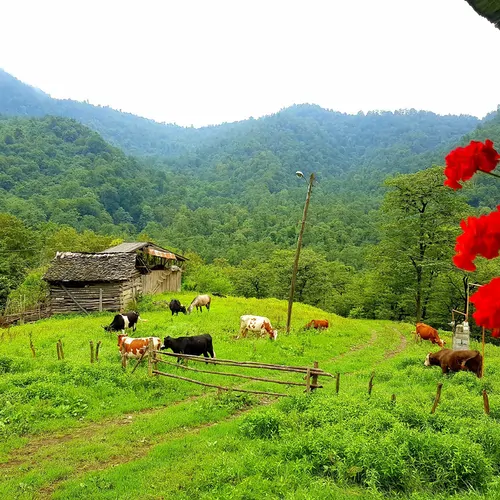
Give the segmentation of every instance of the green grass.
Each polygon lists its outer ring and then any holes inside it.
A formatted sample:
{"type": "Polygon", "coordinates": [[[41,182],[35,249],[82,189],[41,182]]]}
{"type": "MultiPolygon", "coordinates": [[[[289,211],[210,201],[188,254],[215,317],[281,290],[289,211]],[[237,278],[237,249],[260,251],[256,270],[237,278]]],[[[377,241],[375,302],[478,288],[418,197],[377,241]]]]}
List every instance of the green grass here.
{"type": "MultiPolygon", "coordinates": [[[[499,400],[499,348],[489,345],[486,349],[486,371],[483,380],[465,372],[443,377],[440,369],[422,366],[426,353],[438,349],[427,342],[415,344],[412,325],[383,321],[349,320],[295,303],[291,334],[284,334],[287,304],[283,301],[214,297],[211,312],[174,316],[158,302],[172,297],[146,297],[140,307],[142,319],[134,336],[175,336],[210,332],[218,358],[304,366],[319,362],[319,367],[333,374],[340,373],[340,393],[335,393],[335,379],[319,377],[324,387],[307,396],[301,388],[186,371],[179,367],[161,365],[161,370],[213,384],[292,394],[292,398],[274,398],[214,390],[167,377],[148,377],[146,362],[131,374],[135,361],[123,372],[115,337],[100,328],[111,321],[113,313],[79,316],[56,317],[2,331],[0,358],[0,491],[2,498],[171,498],[207,499],[224,498],[413,498],[497,498],[500,461],[499,400]],[[237,339],[240,315],[250,313],[268,316],[279,331],[277,342],[253,337],[237,339]],[[305,331],[302,327],[312,319],[327,318],[332,326],[326,331],[305,331]],[[102,342],[98,363],[90,364],[89,340],[102,342]],[[434,415],[430,414],[438,382],[444,382],[441,401],[434,415]],[[490,395],[491,416],[483,414],[482,389],[490,395]],[[56,341],[63,341],[65,360],[57,360],[56,341]],[[375,373],[372,394],[368,397],[368,380],[375,373]],[[37,353],[34,359],[29,348],[30,333],[37,353]]],[[[304,375],[208,365],[190,362],[189,366],[209,371],[235,372],[302,382],[304,375]]],[[[194,294],[175,294],[186,305],[194,294]]],[[[449,332],[439,332],[450,343],[449,332]]]]}

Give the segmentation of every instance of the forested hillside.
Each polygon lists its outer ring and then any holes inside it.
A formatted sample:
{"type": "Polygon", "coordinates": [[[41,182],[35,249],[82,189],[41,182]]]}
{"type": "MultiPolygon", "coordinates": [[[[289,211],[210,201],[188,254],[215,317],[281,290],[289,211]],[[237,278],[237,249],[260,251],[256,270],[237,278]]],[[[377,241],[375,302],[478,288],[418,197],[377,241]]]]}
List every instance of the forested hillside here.
{"type": "MultiPolygon", "coordinates": [[[[426,195],[433,204],[425,222],[431,230],[441,218],[442,232],[431,231],[435,238],[422,265],[432,271],[420,292],[424,316],[430,314],[444,322],[450,307],[460,306],[462,275],[448,268],[460,217],[478,208],[495,206],[500,198],[499,186],[488,179],[480,179],[456,195],[457,202],[435,189],[427,190],[430,178],[432,186],[440,186],[440,169],[424,174],[434,164],[443,165],[445,154],[453,147],[474,138],[500,142],[500,115],[493,113],[476,128],[478,119],[467,116],[442,116],[414,110],[349,115],[329,111],[313,105],[293,106],[268,117],[201,129],[171,128],[112,110],[72,102],[85,111],[90,127],[101,128],[125,149],[147,154],[155,152],[155,156],[130,157],[76,120],[60,117],[11,117],[6,114],[42,115],[56,110],[59,114],[65,101],[57,101],[3,73],[0,107],[0,177],[1,251],[10,258],[0,269],[3,286],[0,305],[31,269],[46,264],[56,250],[94,250],[104,248],[114,239],[147,239],[191,257],[185,287],[249,296],[286,298],[307,184],[294,175],[296,170],[316,173],[297,285],[297,299],[345,315],[399,319],[414,315],[413,236],[419,231],[410,207],[390,194],[396,190],[407,190],[410,198],[426,195]],[[175,131],[175,136],[164,135],[161,141],[172,146],[167,156],[148,130],[139,128],[147,122],[157,130],[175,131]],[[31,241],[22,261],[15,252],[19,241],[31,241]],[[112,126],[100,119],[109,112],[118,121],[112,126]],[[146,148],[141,134],[152,141],[146,148]],[[438,205],[451,207],[445,214],[438,205]],[[435,300],[444,294],[449,302],[435,300]],[[378,292],[382,283],[385,293],[378,292]]],[[[485,277],[497,271],[479,268],[485,277]]]]}

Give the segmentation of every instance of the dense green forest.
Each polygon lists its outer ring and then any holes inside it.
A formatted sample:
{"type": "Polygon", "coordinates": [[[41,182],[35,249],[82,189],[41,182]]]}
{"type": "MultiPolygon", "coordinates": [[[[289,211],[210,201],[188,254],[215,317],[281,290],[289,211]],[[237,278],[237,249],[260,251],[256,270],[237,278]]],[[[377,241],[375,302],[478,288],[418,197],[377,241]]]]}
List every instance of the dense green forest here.
{"type": "MultiPolygon", "coordinates": [[[[464,307],[464,274],[449,265],[460,217],[495,206],[500,198],[499,186],[489,179],[478,179],[459,194],[442,188],[440,177],[445,154],[456,145],[487,137],[500,144],[500,114],[493,113],[481,122],[471,116],[442,116],[415,110],[348,115],[309,105],[293,106],[270,116],[200,129],[167,126],[113,110],[70,101],[58,101],[0,71],[0,201],[0,250],[5,257],[0,268],[0,307],[17,294],[24,279],[23,294],[30,295],[28,283],[34,286],[36,298],[44,295],[38,276],[57,250],[96,251],[117,240],[150,240],[191,257],[184,285],[189,288],[248,296],[287,298],[292,263],[307,185],[293,174],[297,170],[316,174],[298,277],[297,299],[346,316],[406,319],[418,314],[445,325],[450,307],[464,307]],[[428,239],[427,251],[415,267],[414,252],[419,232],[424,231],[428,239]],[[419,207],[407,201],[423,197],[429,200],[429,211],[420,217],[419,207]],[[139,155],[129,157],[122,150],[139,155]]],[[[479,266],[475,279],[487,279],[498,271],[490,263],[479,266]]]]}

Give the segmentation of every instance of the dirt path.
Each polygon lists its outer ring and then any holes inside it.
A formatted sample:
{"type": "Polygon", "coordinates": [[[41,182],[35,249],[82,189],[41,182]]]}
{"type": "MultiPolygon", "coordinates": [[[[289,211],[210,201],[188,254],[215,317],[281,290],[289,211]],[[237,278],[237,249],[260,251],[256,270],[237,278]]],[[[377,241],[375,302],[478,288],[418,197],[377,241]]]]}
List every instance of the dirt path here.
{"type": "Polygon", "coordinates": [[[149,408],[109,418],[75,427],[63,432],[58,432],[51,435],[44,434],[32,437],[27,444],[20,448],[16,448],[9,453],[7,462],[0,463],[0,472],[6,474],[13,469],[28,462],[41,448],[62,445],[67,442],[92,438],[104,429],[111,426],[116,427],[131,424],[136,416],[159,413],[167,409],[198,399],[205,397],[205,395],[199,395],[190,397],[184,400],[178,401],[167,406],[156,408],[149,408]]]}
{"type": "Polygon", "coordinates": [[[376,331],[372,331],[371,336],[368,342],[364,344],[359,344],[352,347],[347,351],[341,354],[330,359],[330,361],[337,361],[345,357],[346,356],[358,351],[362,350],[372,345],[376,342],[377,338],[377,334],[376,331]]]}
{"type": "MultiPolygon", "coordinates": [[[[134,449],[125,455],[117,455],[93,463],[83,462],[79,465],[75,469],[70,477],[71,480],[81,477],[91,472],[97,472],[122,465],[145,457],[149,451],[159,444],[167,440],[171,441],[200,433],[204,429],[225,423],[235,419],[253,408],[248,408],[236,412],[223,419],[213,422],[208,422],[192,427],[183,427],[175,429],[158,436],[154,441],[137,439],[134,443],[134,449]]],[[[69,478],[60,478],[41,488],[37,492],[37,499],[51,498],[56,489],[69,478]]],[[[263,401],[262,404],[268,404],[270,401],[263,401]]],[[[121,425],[118,421],[114,424],[121,425]]],[[[168,408],[163,408],[160,410],[165,410],[168,408]]],[[[64,441],[59,441],[60,445],[64,441]]]]}

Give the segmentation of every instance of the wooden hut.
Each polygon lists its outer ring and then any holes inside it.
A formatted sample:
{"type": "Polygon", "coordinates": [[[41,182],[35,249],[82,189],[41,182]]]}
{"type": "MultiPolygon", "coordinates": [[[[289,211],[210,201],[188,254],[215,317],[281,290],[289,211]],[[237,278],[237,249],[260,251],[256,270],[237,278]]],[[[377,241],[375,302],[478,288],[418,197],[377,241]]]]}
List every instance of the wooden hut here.
{"type": "Polygon", "coordinates": [[[50,284],[50,308],[52,314],[109,310],[114,311],[123,311],[129,302],[133,301],[140,294],[153,294],[168,291],[180,291],[181,287],[182,264],[186,258],[148,242],[138,242],[136,243],[126,243],[95,253],[58,252],[43,278],[50,284]]]}

